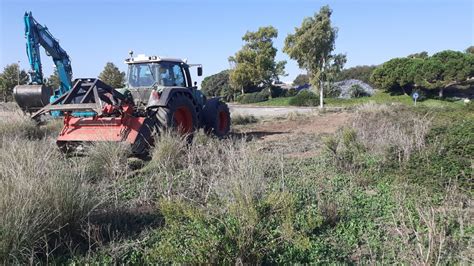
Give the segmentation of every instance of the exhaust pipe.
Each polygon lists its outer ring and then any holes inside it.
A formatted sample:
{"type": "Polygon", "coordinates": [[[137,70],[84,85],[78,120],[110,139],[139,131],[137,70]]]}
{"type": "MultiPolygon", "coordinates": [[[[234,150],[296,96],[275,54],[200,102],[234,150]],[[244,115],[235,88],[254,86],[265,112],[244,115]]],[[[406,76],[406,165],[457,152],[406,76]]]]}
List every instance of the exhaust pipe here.
{"type": "Polygon", "coordinates": [[[14,98],[17,103],[23,111],[28,112],[33,112],[38,110],[50,103],[50,98],[53,94],[53,89],[44,85],[18,85],[14,87],[13,92],[14,98]]]}

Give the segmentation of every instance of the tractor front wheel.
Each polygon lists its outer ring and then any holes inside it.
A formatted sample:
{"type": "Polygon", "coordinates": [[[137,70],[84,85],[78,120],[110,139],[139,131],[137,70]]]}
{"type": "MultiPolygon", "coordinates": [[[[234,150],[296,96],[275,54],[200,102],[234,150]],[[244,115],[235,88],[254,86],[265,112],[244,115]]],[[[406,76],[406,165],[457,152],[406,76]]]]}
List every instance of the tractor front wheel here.
{"type": "Polygon", "coordinates": [[[198,123],[196,122],[198,121],[196,109],[193,103],[192,99],[183,93],[175,93],[169,101],[167,106],[158,108],[156,115],[157,119],[160,124],[164,129],[175,129],[181,134],[188,135],[192,134],[197,127],[198,123]]]}

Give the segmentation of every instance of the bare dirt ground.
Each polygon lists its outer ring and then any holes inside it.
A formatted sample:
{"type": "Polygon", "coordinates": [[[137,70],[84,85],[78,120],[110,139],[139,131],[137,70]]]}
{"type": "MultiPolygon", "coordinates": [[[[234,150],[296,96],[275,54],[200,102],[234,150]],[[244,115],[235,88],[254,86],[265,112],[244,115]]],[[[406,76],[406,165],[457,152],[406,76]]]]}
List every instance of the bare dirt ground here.
{"type": "MultiPolygon", "coordinates": [[[[235,115],[235,114],[244,115],[251,115],[257,117],[275,117],[282,116],[294,113],[295,114],[314,114],[319,112],[319,107],[304,107],[286,106],[282,107],[274,106],[258,106],[246,104],[245,105],[239,104],[229,103],[228,105],[231,113],[235,115]]],[[[326,110],[333,111],[338,111],[343,109],[338,107],[325,107],[326,110]]]]}
{"type": "Polygon", "coordinates": [[[321,152],[323,147],[323,137],[334,134],[341,128],[350,124],[353,114],[345,111],[343,112],[318,113],[314,114],[292,116],[284,118],[264,120],[254,124],[234,127],[235,134],[246,136],[263,143],[264,149],[269,149],[273,151],[289,157],[311,157],[321,152]]]}

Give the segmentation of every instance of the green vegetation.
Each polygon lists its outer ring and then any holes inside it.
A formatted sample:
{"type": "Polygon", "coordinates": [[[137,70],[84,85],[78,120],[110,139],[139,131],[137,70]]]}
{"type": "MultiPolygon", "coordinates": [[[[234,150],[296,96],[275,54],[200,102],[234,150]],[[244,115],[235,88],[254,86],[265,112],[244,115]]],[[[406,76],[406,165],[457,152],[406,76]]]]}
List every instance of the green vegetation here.
{"type": "Polygon", "coordinates": [[[223,97],[223,100],[228,101],[233,100],[233,90],[230,85],[229,74],[229,70],[225,70],[215,74],[207,77],[202,81],[201,85],[201,89],[204,94],[209,97],[223,97]]]}
{"type": "Polygon", "coordinates": [[[103,70],[100,74],[98,78],[100,79],[107,84],[114,88],[121,88],[125,87],[125,72],[119,70],[119,68],[112,63],[111,62],[107,62],[103,70]]]}
{"type": "Polygon", "coordinates": [[[22,85],[28,83],[28,75],[25,70],[21,70],[18,64],[15,63],[5,66],[2,73],[0,73],[0,93],[4,102],[8,101],[13,99],[12,95],[14,87],[19,84],[22,85]]]}
{"type": "Polygon", "coordinates": [[[312,92],[308,90],[302,90],[288,101],[288,104],[294,106],[318,106],[320,102],[319,96],[312,92]]]}
{"type": "Polygon", "coordinates": [[[238,102],[244,104],[249,104],[263,102],[268,100],[270,96],[270,93],[267,91],[269,90],[263,90],[259,92],[248,93],[239,95],[236,99],[237,101],[238,102]]]}
{"type": "Polygon", "coordinates": [[[293,82],[293,86],[302,86],[306,84],[309,84],[309,78],[307,74],[299,74],[295,79],[293,82]]]}
{"type": "Polygon", "coordinates": [[[284,69],[286,61],[275,61],[277,50],[273,45],[273,39],[278,38],[278,30],[271,26],[261,27],[255,32],[248,31],[241,39],[246,43],[234,56],[229,57],[229,62],[235,66],[230,72],[230,82],[232,87],[244,94],[250,90],[257,87],[262,88],[270,87],[273,81],[278,81],[278,77],[285,74],[284,69]]]}
{"type": "MultiPolygon", "coordinates": [[[[469,244],[473,237],[473,225],[468,213],[472,206],[472,165],[474,121],[473,106],[432,108],[397,105],[364,104],[356,109],[351,123],[334,135],[323,138],[324,151],[308,157],[287,157],[286,154],[304,152],[319,147],[320,137],[310,134],[302,135],[294,142],[284,139],[274,145],[242,138],[219,140],[198,132],[189,144],[181,137],[165,132],[158,138],[150,160],[139,163],[128,158],[128,146],[112,143],[100,143],[87,147],[82,156],[68,157],[58,152],[51,138],[51,131],[56,124],[33,129],[26,118],[18,115],[15,123],[0,124],[0,169],[0,261],[5,264],[18,263],[135,264],[190,263],[356,263],[399,263],[440,264],[467,263],[473,259],[469,244]]],[[[232,120],[240,125],[256,122],[251,116],[232,120]]]]}
{"type": "Polygon", "coordinates": [[[341,72],[337,74],[335,81],[341,81],[351,79],[355,79],[360,80],[368,84],[372,85],[370,78],[375,68],[376,70],[376,66],[355,66],[357,67],[353,67],[341,70],[341,72]]]}
{"type": "Polygon", "coordinates": [[[470,53],[465,53],[447,50],[435,54],[429,57],[426,54],[422,55],[414,55],[404,58],[395,58],[376,68],[373,72],[371,80],[378,88],[394,93],[401,92],[405,94],[410,94],[414,89],[435,90],[439,92],[439,97],[443,97],[444,89],[452,86],[465,84],[469,79],[474,76],[474,55],[470,53]]]}
{"type": "Polygon", "coordinates": [[[289,34],[285,40],[285,46],[283,50],[291,58],[297,61],[299,67],[306,70],[309,76],[309,81],[313,88],[321,89],[321,83],[334,80],[335,77],[342,68],[346,61],[346,56],[342,54],[332,54],[335,48],[335,42],[337,35],[337,28],[332,26],[331,21],[332,11],[329,6],[322,6],[319,13],[315,13],[313,17],[308,17],[304,19],[300,28],[295,28],[295,34],[289,34]]]}
{"type": "MultiPolygon", "coordinates": [[[[348,99],[332,98],[325,98],[325,105],[329,107],[352,107],[367,103],[388,104],[400,104],[408,106],[413,106],[414,104],[413,100],[411,96],[405,95],[397,95],[393,96],[386,92],[377,91],[373,96],[369,97],[364,97],[348,99]]],[[[417,103],[417,106],[430,107],[440,108],[445,107],[460,107],[464,106],[463,100],[456,100],[452,101],[436,99],[428,99],[417,103]]],[[[295,97],[282,97],[280,98],[269,99],[268,101],[258,103],[255,105],[264,106],[290,106],[290,100],[295,97]]]]}

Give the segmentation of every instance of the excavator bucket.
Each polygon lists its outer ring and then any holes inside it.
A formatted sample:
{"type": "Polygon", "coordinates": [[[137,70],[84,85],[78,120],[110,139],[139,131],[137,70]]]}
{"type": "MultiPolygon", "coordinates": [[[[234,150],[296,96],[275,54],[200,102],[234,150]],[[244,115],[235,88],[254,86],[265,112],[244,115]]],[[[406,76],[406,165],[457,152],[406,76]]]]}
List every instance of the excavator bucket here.
{"type": "Polygon", "coordinates": [[[33,115],[34,119],[42,114],[52,111],[60,111],[64,113],[64,125],[57,139],[58,146],[65,150],[70,150],[84,143],[101,141],[126,142],[132,146],[132,151],[137,154],[144,153],[154,139],[152,137],[154,124],[151,118],[135,116],[133,102],[123,95],[98,79],[76,79],[72,89],[52,103],[46,106],[33,115]],[[95,114],[90,116],[91,111],[95,114]]]}

